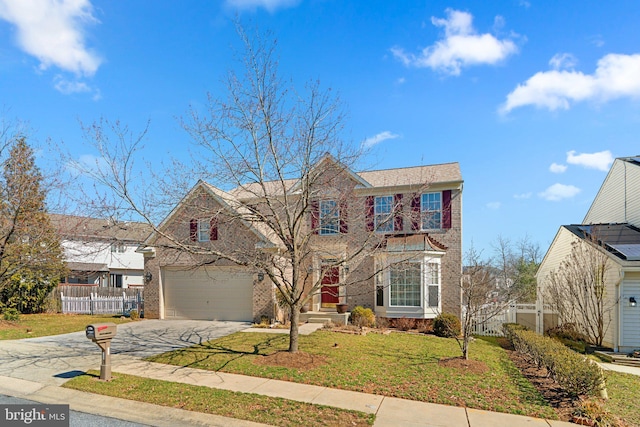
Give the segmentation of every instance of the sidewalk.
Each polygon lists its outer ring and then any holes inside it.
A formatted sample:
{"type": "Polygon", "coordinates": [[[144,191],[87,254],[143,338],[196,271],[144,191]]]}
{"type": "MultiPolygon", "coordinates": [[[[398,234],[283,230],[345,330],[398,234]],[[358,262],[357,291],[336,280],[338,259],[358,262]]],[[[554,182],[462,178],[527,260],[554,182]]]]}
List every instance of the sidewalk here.
{"type": "Polygon", "coordinates": [[[303,402],[376,414],[375,427],[415,426],[432,427],[450,427],[467,426],[473,427],[506,426],[551,426],[556,427],[574,425],[570,423],[451,406],[420,402],[357,392],[334,389],[320,386],[293,383],[284,381],[202,370],[148,362],[123,356],[113,363],[112,371],[162,380],[248,393],[253,393],[303,402]]]}

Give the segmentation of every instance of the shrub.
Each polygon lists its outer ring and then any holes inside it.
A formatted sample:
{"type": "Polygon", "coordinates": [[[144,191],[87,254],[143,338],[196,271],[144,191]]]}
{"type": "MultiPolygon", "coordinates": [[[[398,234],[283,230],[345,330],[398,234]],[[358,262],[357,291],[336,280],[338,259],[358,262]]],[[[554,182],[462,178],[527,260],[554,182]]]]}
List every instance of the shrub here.
{"type": "Polygon", "coordinates": [[[376,322],[375,314],[373,312],[370,308],[365,308],[361,306],[356,306],[351,312],[351,323],[357,326],[364,327],[374,327],[376,322]]]}
{"type": "Polygon", "coordinates": [[[399,330],[403,331],[407,331],[415,328],[415,319],[413,318],[402,317],[400,318],[395,319],[394,323],[396,328],[399,330]]]}
{"type": "Polygon", "coordinates": [[[435,318],[433,322],[433,330],[435,335],[441,337],[451,338],[458,337],[461,331],[461,324],[460,320],[456,315],[449,313],[442,313],[435,318]]]}
{"type": "Polygon", "coordinates": [[[20,314],[18,310],[14,308],[5,308],[3,311],[3,319],[6,321],[12,321],[12,322],[21,320],[20,319],[20,314]]]}
{"type": "Polygon", "coordinates": [[[129,312],[129,316],[131,320],[137,320],[140,318],[139,313],[136,309],[134,309],[129,312]]]}
{"type": "Polygon", "coordinates": [[[421,333],[428,334],[433,333],[433,320],[431,319],[416,319],[416,329],[421,333]]]}
{"type": "Polygon", "coordinates": [[[572,323],[565,323],[549,329],[544,333],[550,337],[562,339],[566,340],[588,342],[588,337],[578,331],[576,324],[572,323]]]}
{"type": "Polygon", "coordinates": [[[583,356],[571,350],[555,339],[539,335],[534,332],[517,328],[512,326],[505,326],[506,335],[512,343],[516,351],[527,356],[539,367],[545,367],[552,378],[561,386],[570,393],[574,395],[590,395],[602,390],[604,386],[604,378],[602,370],[599,366],[583,356]]]}

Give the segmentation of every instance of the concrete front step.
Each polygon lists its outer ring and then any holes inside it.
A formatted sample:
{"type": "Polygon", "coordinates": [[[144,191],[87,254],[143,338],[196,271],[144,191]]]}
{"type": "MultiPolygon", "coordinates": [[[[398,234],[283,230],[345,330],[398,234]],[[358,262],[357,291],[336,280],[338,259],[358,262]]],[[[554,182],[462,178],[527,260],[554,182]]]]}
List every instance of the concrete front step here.
{"type": "Polygon", "coordinates": [[[624,353],[620,353],[600,351],[596,351],[595,354],[610,363],[627,366],[640,367],[640,358],[636,358],[630,357],[624,353]]]}
{"type": "Polygon", "coordinates": [[[347,324],[349,319],[350,314],[349,312],[345,313],[329,312],[316,311],[314,312],[300,313],[300,322],[311,323],[323,323],[332,322],[338,324],[347,324]]]}

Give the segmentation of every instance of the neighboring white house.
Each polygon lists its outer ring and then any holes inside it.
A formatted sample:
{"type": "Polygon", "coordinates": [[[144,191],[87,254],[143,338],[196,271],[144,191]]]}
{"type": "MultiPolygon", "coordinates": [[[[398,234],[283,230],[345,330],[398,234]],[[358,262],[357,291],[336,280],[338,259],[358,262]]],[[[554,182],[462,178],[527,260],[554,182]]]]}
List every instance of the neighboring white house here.
{"type": "Polygon", "coordinates": [[[127,288],[144,286],[144,256],[136,251],[140,243],[150,234],[151,230],[148,225],[134,222],[125,222],[76,216],[51,214],[51,221],[58,231],[65,254],[69,273],[63,282],[70,285],[97,285],[101,287],[127,288]]]}
{"type": "Polygon", "coordinates": [[[605,280],[608,305],[614,308],[610,312],[610,324],[605,335],[604,344],[621,352],[628,352],[640,348],[640,156],[634,157],[617,158],[611,168],[582,223],[578,224],[561,226],[541,264],[537,274],[538,282],[538,296],[542,295],[551,273],[558,268],[564,259],[569,256],[573,242],[584,242],[594,251],[599,250],[606,254],[610,260],[611,267],[605,280]]]}

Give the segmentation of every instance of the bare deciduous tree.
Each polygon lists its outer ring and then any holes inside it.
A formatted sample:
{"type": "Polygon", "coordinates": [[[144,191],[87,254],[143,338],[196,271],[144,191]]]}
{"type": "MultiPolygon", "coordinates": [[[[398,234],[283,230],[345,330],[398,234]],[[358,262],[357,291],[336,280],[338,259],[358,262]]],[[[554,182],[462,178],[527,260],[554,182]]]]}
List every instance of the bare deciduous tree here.
{"type": "Polygon", "coordinates": [[[545,300],[558,314],[560,324],[573,323],[589,340],[594,345],[601,346],[613,318],[613,312],[616,302],[607,292],[607,287],[614,288],[619,279],[616,274],[611,274],[614,265],[606,251],[599,242],[597,236],[597,229],[594,225],[594,233],[586,235],[584,239],[574,241],[571,245],[571,251],[558,267],[549,274],[544,284],[545,292],[544,296],[545,300]]]}
{"type": "MultiPolygon", "coordinates": [[[[353,293],[366,292],[373,296],[374,288],[362,286],[376,275],[375,268],[363,268],[363,264],[373,265],[372,258],[376,251],[384,250],[385,235],[373,231],[373,207],[356,194],[362,180],[351,172],[362,154],[359,148],[342,142],[344,115],[339,100],[328,90],[322,90],[318,82],[311,82],[303,95],[283,82],[278,72],[275,51],[276,43],[250,37],[242,28],[237,28],[245,49],[242,61],[244,75],[229,71],[226,80],[226,97],[209,96],[206,111],[191,109],[189,118],[182,123],[194,141],[193,161],[188,167],[174,164],[170,174],[154,177],[155,184],[147,188],[134,173],[133,160],[142,143],[146,130],[137,135],[118,123],[103,121],[84,128],[86,137],[101,153],[100,161],[92,168],[76,163],[77,168],[92,178],[113,196],[99,199],[117,212],[134,214],[152,224],[155,235],[153,245],[175,254],[176,259],[187,255],[194,266],[229,264],[246,267],[250,270],[261,273],[273,283],[290,312],[290,331],[289,352],[298,351],[298,324],[301,307],[322,291],[325,278],[339,275],[339,285],[353,293]],[[186,234],[157,222],[187,189],[194,178],[200,179],[200,191],[179,203],[183,218],[173,218],[174,223],[189,224],[195,217],[209,224],[224,224],[236,232],[235,240],[217,239],[213,242],[201,243],[194,237],[198,230],[197,224],[186,234]],[[324,234],[331,235],[329,244],[317,240],[324,234]],[[151,188],[164,189],[164,194],[150,195],[151,188]],[[242,234],[248,226],[254,231],[254,235],[242,234]],[[201,195],[213,194],[216,204],[201,195]],[[254,242],[255,234],[262,237],[254,242]]],[[[403,207],[402,197],[393,197],[391,212],[375,219],[378,226],[396,221],[403,207]]],[[[415,185],[412,191],[419,195],[426,187],[430,177],[425,176],[422,185],[415,185]]],[[[403,262],[411,257],[398,255],[394,261],[403,262]]]]}

